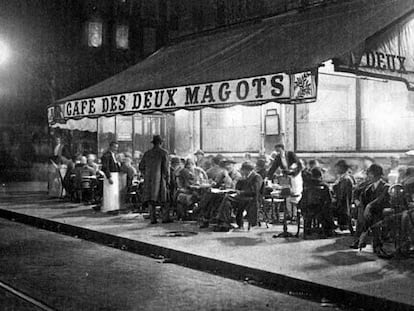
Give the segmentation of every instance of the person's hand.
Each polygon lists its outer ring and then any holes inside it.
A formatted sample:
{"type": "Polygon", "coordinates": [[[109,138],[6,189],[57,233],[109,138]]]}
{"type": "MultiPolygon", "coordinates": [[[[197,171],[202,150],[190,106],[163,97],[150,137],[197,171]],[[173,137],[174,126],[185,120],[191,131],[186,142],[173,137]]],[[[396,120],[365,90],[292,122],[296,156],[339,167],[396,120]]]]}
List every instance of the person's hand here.
{"type": "Polygon", "coordinates": [[[111,186],[114,182],[111,177],[108,179],[109,184],[111,184],[111,186]]]}
{"type": "Polygon", "coordinates": [[[366,208],[365,209],[363,214],[365,219],[369,219],[371,216],[371,212],[372,206],[371,204],[367,204],[366,208]]]}

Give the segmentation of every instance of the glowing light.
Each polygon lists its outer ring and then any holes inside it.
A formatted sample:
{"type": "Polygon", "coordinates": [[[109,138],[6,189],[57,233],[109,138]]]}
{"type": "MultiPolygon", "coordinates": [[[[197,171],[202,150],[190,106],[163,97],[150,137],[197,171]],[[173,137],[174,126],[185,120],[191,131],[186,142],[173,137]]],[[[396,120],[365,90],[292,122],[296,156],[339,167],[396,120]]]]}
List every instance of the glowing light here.
{"type": "Polygon", "coordinates": [[[4,63],[8,60],[10,56],[10,52],[8,47],[5,43],[0,41],[0,65],[4,63]]]}

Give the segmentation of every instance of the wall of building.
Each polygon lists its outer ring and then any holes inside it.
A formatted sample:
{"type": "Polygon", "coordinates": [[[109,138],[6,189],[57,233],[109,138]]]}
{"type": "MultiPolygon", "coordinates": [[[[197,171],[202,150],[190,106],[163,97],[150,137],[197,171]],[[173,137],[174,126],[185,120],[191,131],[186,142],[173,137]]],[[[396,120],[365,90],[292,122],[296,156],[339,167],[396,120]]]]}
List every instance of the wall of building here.
{"type": "Polygon", "coordinates": [[[361,80],[361,103],[362,107],[361,112],[362,123],[361,128],[362,146],[362,150],[371,151],[401,151],[414,149],[414,101],[410,99],[405,83],[393,81],[371,80],[361,80]]]}
{"type": "Polygon", "coordinates": [[[348,151],[356,148],[356,125],[355,127],[356,108],[355,79],[336,75],[332,71],[327,74],[320,72],[318,80],[317,100],[313,103],[298,105],[296,116],[297,123],[296,134],[296,147],[297,151],[311,151],[315,152],[330,151],[348,151]]]}
{"type": "Polygon", "coordinates": [[[381,152],[399,152],[414,149],[414,143],[412,139],[414,132],[414,103],[405,84],[397,81],[368,78],[334,72],[332,67],[328,63],[326,68],[321,70],[319,76],[318,97],[315,103],[301,105],[297,106],[297,127],[296,138],[297,152],[366,152],[370,153],[381,152]]]}
{"type": "Polygon", "coordinates": [[[195,152],[196,150],[201,149],[200,138],[200,111],[195,111],[179,110],[174,113],[174,121],[175,127],[174,131],[175,141],[175,153],[180,156],[185,157],[195,152]]]}
{"type": "Polygon", "coordinates": [[[212,154],[222,153],[235,157],[243,157],[245,153],[250,153],[257,156],[263,153],[271,153],[275,144],[280,142],[285,143],[288,148],[293,148],[293,131],[292,122],[288,122],[291,118],[293,121],[293,106],[287,106],[276,103],[269,103],[261,106],[242,106],[240,105],[222,109],[206,108],[199,111],[186,111],[184,110],[175,112],[175,141],[176,153],[181,156],[186,156],[195,152],[196,150],[201,149],[207,153],[212,154]],[[269,111],[276,111],[279,119],[279,134],[266,135],[266,116],[269,111]]]}

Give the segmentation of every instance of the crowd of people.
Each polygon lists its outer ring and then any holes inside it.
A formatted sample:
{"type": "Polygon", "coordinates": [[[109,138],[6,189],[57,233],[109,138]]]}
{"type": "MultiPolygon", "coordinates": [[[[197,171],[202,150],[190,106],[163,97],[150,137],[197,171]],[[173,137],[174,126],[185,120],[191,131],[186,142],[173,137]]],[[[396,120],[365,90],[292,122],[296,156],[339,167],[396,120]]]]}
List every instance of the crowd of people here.
{"type": "MultiPolygon", "coordinates": [[[[98,164],[98,159],[93,155],[78,157],[66,176],[71,176],[64,184],[70,194],[74,189],[83,190],[81,183],[85,183],[99,176],[109,184],[113,184],[112,175],[123,171],[127,177],[127,188],[140,185],[137,195],[144,208],[148,210],[151,224],[156,224],[159,216],[163,224],[174,220],[199,220],[200,228],[207,228],[213,224],[213,231],[228,231],[232,229],[242,229],[246,220],[249,228],[258,225],[258,212],[263,206],[264,200],[277,190],[289,189],[284,201],[286,205],[284,217],[288,220],[300,222],[297,217],[303,216],[305,234],[318,234],[324,237],[335,236],[337,228],[342,231],[348,230],[354,236],[355,240],[351,247],[360,249],[366,246],[368,233],[372,231],[374,252],[382,258],[390,255],[383,249],[383,241],[386,237],[382,228],[386,223],[390,208],[394,208],[394,225],[398,225],[400,230],[398,252],[404,255],[408,254],[413,241],[414,213],[412,209],[414,198],[414,167],[406,167],[400,166],[396,157],[391,158],[391,165],[386,171],[369,156],[362,159],[363,164],[361,170],[355,172],[345,159],[335,162],[334,169],[336,179],[326,182],[325,177],[327,169],[317,160],[303,161],[292,151],[286,151],[283,144],[277,144],[269,157],[259,157],[254,163],[248,153],[240,163],[219,154],[206,156],[201,149],[185,159],[169,153],[162,146],[164,140],[158,134],[152,139],[153,148],[145,152],[139,160],[125,152],[121,158],[118,153],[118,142],[112,142],[98,164]],[[403,194],[403,207],[396,214],[393,204],[393,197],[403,194]],[[402,188],[399,193],[391,191],[396,184],[402,188]],[[156,212],[159,205],[160,213],[156,212]]],[[[86,197],[86,202],[102,199],[104,185],[97,183],[94,197],[86,197]]],[[[54,156],[56,162],[64,156],[64,148],[57,143],[54,156]]]]}

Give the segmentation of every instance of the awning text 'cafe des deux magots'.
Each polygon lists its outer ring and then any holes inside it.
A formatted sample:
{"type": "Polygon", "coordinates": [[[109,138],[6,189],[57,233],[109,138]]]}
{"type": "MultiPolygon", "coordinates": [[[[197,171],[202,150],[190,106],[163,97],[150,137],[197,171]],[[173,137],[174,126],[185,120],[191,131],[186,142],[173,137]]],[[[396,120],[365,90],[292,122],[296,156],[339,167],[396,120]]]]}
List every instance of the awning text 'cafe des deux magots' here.
{"type": "MultiPolygon", "coordinates": [[[[190,38],[162,48],[138,64],[108,79],[60,100],[48,108],[49,126],[83,130],[82,127],[97,128],[86,124],[98,118],[120,115],[151,114],[155,112],[172,112],[183,109],[195,110],[207,107],[223,108],[235,105],[256,106],[271,102],[296,104],[315,101],[317,96],[318,68],[322,63],[330,59],[336,59],[335,66],[337,70],[348,71],[358,69],[354,73],[389,75],[383,72],[386,68],[399,79],[407,80],[414,57],[391,51],[396,48],[395,44],[380,45],[385,41],[389,40],[395,32],[392,27],[405,20],[408,14],[414,10],[414,0],[353,0],[279,17],[275,17],[190,38]]],[[[413,54],[413,47],[406,46],[406,51],[413,54]]]]}

